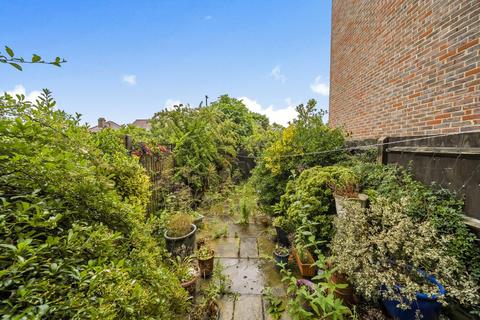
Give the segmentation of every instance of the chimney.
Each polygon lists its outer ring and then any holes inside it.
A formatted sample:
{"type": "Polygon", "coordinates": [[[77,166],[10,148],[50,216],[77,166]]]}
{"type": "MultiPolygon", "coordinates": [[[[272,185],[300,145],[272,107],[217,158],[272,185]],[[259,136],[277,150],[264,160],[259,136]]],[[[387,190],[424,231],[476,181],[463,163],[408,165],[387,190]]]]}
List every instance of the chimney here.
{"type": "Polygon", "coordinates": [[[101,128],[105,128],[106,124],[106,119],[102,117],[100,118],[98,118],[98,127],[101,128]]]}

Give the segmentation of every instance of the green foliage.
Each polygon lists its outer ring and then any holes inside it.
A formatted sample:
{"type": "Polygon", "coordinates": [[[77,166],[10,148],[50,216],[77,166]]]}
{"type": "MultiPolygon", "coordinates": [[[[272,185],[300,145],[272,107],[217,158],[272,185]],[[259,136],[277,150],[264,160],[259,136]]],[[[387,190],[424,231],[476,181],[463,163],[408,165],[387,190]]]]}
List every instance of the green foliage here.
{"type": "Polygon", "coordinates": [[[272,289],[270,287],[266,287],[263,291],[263,295],[266,301],[267,305],[267,312],[271,317],[271,318],[275,320],[279,320],[285,310],[285,306],[283,301],[279,298],[273,295],[272,289]]]}
{"type": "Polygon", "coordinates": [[[206,193],[212,190],[219,190],[230,185],[232,180],[237,181],[240,176],[237,155],[241,151],[253,156],[258,155],[274,134],[267,134],[271,131],[266,117],[250,112],[241,101],[224,95],[207,107],[194,108],[182,105],[175,106],[171,109],[161,111],[155,114],[151,121],[152,127],[152,139],[174,145],[173,151],[175,156],[175,181],[184,183],[191,191],[195,202],[193,206],[197,205],[206,193]]]}
{"type": "Polygon", "coordinates": [[[304,243],[312,243],[309,239],[313,234],[318,241],[325,244],[330,241],[333,234],[333,228],[332,223],[335,212],[332,185],[344,185],[349,184],[356,180],[355,174],[350,169],[340,166],[333,166],[323,167],[317,166],[303,171],[295,180],[291,180],[287,185],[285,193],[281,198],[279,203],[276,207],[276,213],[286,217],[291,229],[295,230],[301,227],[303,232],[297,232],[297,238],[301,237],[304,243]]]}
{"type": "MultiPolygon", "coordinates": [[[[414,301],[418,292],[424,293],[429,295],[438,294],[438,288],[430,282],[425,280],[425,275],[434,275],[439,282],[445,287],[449,296],[457,299],[464,304],[478,303],[480,289],[474,278],[467,273],[461,262],[447,252],[449,238],[438,233],[430,221],[418,221],[409,216],[405,209],[406,202],[393,202],[392,200],[379,197],[372,205],[370,209],[363,209],[353,206],[346,206],[346,215],[335,217],[336,234],[332,242],[332,251],[340,271],[346,274],[359,292],[369,300],[375,300],[379,296],[400,301],[414,301]],[[379,290],[383,285],[385,290],[379,290]]],[[[445,302],[443,297],[439,297],[440,302],[445,302]]]]}
{"type": "Polygon", "coordinates": [[[458,260],[471,275],[480,282],[480,249],[475,241],[475,235],[471,233],[462,218],[463,210],[463,201],[447,190],[435,185],[428,187],[415,180],[408,171],[397,166],[391,165],[384,166],[376,164],[358,164],[354,168],[361,182],[361,188],[367,190],[372,199],[378,196],[386,197],[392,201],[397,201],[401,199],[404,204],[404,212],[416,222],[429,221],[440,236],[447,236],[446,249],[448,255],[458,260]]]}
{"type": "Polygon", "coordinates": [[[184,310],[187,296],[173,275],[162,262],[165,256],[162,247],[152,235],[156,220],[145,215],[145,201],[148,197],[148,179],[135,159],[122,152],[117,140],[106,133],[93,137],[84,126],[79,126],[79,116],[74,117],[54,108],[55,103],[46,89],[34,107],[21,96],[15,99],[7,95],[0,98],[0,268],[0,313],[9,319],[37,318],[60,319],[123,319],[159,317],[169,319],[171,314],[180,313],[184,310]]]}
{"type": "Polygon", "coordinates": [[[319,258],[315,263],[318,269],[324,271],[312,278],[314,282],[310,288],[305,285],[299,285],[296,278],[292,274],[283,264],[281,271],[283,276],[282,280],[287,286],[287,293],[295,298],[288,301],[288,311],[294,320],[321,319],[355,319],[354,315],[349,308],[344,305],[341,299],[335,296],[335,290],[346,288],[347,284],[340,284],[336,283],[332,280],[333,274],[336,270],[327,268],[325,262],[326,262],[321,252],[317,252],[319,258]]]}
{"type": "Polygon", "coordinates": [[[252,172],[251,183],[254,185],[257,192],[258,201],[263,210],[270,214],[273,214],[273,207],[280,199],[280,198],[284,193],[289,178],[289,174],[273,175],[270,169],[267,168],[266,163],[264,159],[260,159],[256,166],[252,172]]]}
{"type": "Polygon", "coordinates": [[[196,251],[196,255],[198,260],[207,260],[211,259],[214,255],[214,251],[210,248],[206,246],[202,246],[201,248],[196,251]]]}
{"type": "Polygon", "coordinates": [[[281,245],[276,244],[278,245],[275,246],[274,253],[280,256],[284,256],[289,254],[290,253],[290,249],[281,245]]]}
{"type": "Polygon", "coordinates": [[[198,276],[198,273],[193,260],[192,257],[184,257],[176,256],[176,258],[171,260],[171,269],[179,281],[182,283],[190,281],[198,276]]]}
{"type": "Polygon", "coordinates": [[[304,170],[318,165],[325,166],[332,165],[345,158],[345,153],[340,151],[330,152],[329,151],[341,148],[344,144],[344,136],[339,129],[332,129],[325,125],[322,121],[323,112],[316,112],[316,100],[309,100],[306,106],[302,104],[297,107],[298,117],[293,123],[283,130],[280,137],[265,150],[263,157],[258,166],[255,170],[253,178],[259,197],[260,204],[270,211],[268,207],[273,205],[278,202],[285,189],[287,182],[296,176],[304,170]]]}
{"type": "Polygon", "coordinates": [[[177,213],[172,215],[169,219],[167,228],[168,232],[168,236],[173,237],[179,237],[184,236],[191,232],[192,230],[193,217],[186,213],[177,213]]]}
{"type": "Polygon", "coordinates": [[[27,60],[22,57],[15,56],[14,51],[9,47],[5,45],[5,53],[0,52],[0,63],[8,64],[21,72],[23,69],[22,64],[48,64],[53,65],[59,67],[67,60],[57,57],[52,61],[44,61],[41,56],[37,55],[38,54],[33,54],[31,59],[27,60]]]}

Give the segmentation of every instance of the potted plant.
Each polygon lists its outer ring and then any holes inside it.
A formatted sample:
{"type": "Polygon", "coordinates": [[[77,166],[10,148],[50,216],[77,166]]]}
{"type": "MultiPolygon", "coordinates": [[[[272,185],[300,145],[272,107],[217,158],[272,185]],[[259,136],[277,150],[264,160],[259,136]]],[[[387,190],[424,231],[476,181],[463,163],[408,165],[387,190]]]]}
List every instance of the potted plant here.
{"type": "Polygon", "coordinates": [[[270,220],[268,216],[262,213],[256,215],[255,218],[256,221],[260,222],[260,224],[264,227],[268,227],[270,224],[270,220]]]}
{"type": "Polygon", "coordinates": [[[200,273],[203,278],[207,278],[208,277],[212,274],[214,266],[214,250],[211,249],[206,246],[202,246],[199,250],[197,250],[196,254],[198,262],[200,273]]]}
{"type": "Polygon", "coordinates": [[[365,208],[369,196],[358,192],[359,188],[357,178],[349,169],[345,168],[346,169],[338,169],[336,173],[334,178],[329,183],[330,188],[332,189],[335,201],[336,211],[338,215],[345,215],[345,206],[350,205],[355,206],[359,208],[365,208]]]}
{"type": "Polygon", "coordinates": [[[315,260],[310,252],[306,247],[297,246],[293,249],[293,253],[298,267],[300,272],[303,277],[311,277],[315,276],[316,272],[315,260]]]}
{"type": "Polygon", "coordinates": [[[164,237],[166,241],[166,245],[167,249],[172,255],[185,257],[192,254],[194,250],[195,246],[195,237],[197,226],[192,223],[192,218],[189,214],[183,213],[178,213],[171,216],[168,222],[164,237]]]}
{"type": "Polygon", "coordinates": [[[288,247],[290,246],[290,242],[288,238],[288,231],[287,233],[288,227],[288,223],[287,219],[283,216],[278,216],[273,220],[272,225],[275,227],[277,235],[277,241],[283,246],[288,247]]]}
{"type": "Polygon", "coordinates": [[[274,254],[274,258],[276,262],[276,264],[282,263],[286,264],[288,263],[288,259],[290,255],[290,251],[288,247],[282,246],[277,244],[273,252],[274,254]]]}
{"type": "Polygon", "coordinates": [[[349,283],[346,275],[341,273],[337,271],[337,269],[333,264],[332,259],[327,259],[329,261],[325,260],[325,269],[320,271],[324,273],[327,272],[330,280],[333,284],[340,285],[336,287],[334,293],[335,297],[343,301],[343,303],[349,307],[353,306],[356,302],[356,298],[355,298],[353,286],[349,283]]]}
{"type": "Polygon", "coordinates": [[[349,281],[354,285],[357,292],[371,301],[381,300],[392,317],[403,319],[416,319],[412,315],[417,313],[424,319],[439,319],[440,305],[446,303],[446,289],[450,298],[461,300],[466,305],[478,302],[478,283],[463,270],[457,259],[446,250],[447,238],[438,233],[428,220],[420,221],[409,216],[405,209],[405,199],[397,202],[389,198],[378,197],[367,210],[347,206],[347,215],[335,217],[335,235],[330,245],[338,271],[348,276],[349,281]]]}
{"type": "MultiPolygon", "coordinates": [[[[443,298],[445,296],[446,292],[445,288],[441,285],[433,275],[427,275],[420,271],[425,280],[436,286],[438,289],[438,294],[432,295],[417,292],[415,295],[415,301],[410,301],[407,299],[402,299],[402,301],[387,298],[382,300],[383,304],[389,315],[395,319],[404,320],[415,319],[417,314],[421,314],[422,319],[430,319],[434,320],[439,319],[441,312],[442,305],[439,301],[439,298],[443,298]],[[408,306],[408,308],[401,308],[402,304],[408,306]]],[[[400,286],[396,286],[395,290],[401,291],[400,286]]]]}
{"type": "Polygon", "coordinates": [[[172,265],[172,270],[177,277],[180,282],[182,287],[192,296],[194,296],[196,292],[196,287],[198,276],[198,269],[193,262],[191,257],[182,258],[178,256],[171,261],[172,265]]]}

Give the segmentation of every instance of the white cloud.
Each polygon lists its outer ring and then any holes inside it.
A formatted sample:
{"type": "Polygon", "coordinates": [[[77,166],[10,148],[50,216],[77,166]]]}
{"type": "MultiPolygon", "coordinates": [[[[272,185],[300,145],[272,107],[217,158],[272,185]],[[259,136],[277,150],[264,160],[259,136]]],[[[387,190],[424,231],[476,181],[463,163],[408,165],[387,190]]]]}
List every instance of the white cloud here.
{"type": "Polygon", "coordinates": [[[180,100],[172,99],[168,99],[165,101],[164,108],[164,109],[168,110],[172,110],[173,108],[173,106],[181,104],[181,102],[180,100]]]}
{"type": "Polygon", "coordinates": [[[122,81],[132,86],[136,85],[137,82],[136,75],[128,74],[122,76],[122,81]]]}
{"type": "Polygon", "coordinates": [[[204,20],[210,20],[214,17],[210,16],[212,15],[208,15],[204,17],[204,20]]]}
{"type": "Polygon", "coordinates": [[[329,85],[330,84],[321,82],[321,76],[317,76],[315,79],[314,83],[310,85],[311,90],[316,93],[320,95],[327,96],[329,96],[329,85]]]}
{"type": "Polygon", "coordinates": [[[30,91],[32,92],[27,93],[25,87],[21,84],[17,85],[16,85],[13,90],[5,92],[8,93],[8,94],[15,97],[17,94],[24,95],[26,101],[35,102],[41,94],[41,91],[36,90],[30,91]]]}
{"type": "Polygon", "coordinates": [[[285,126],[296,117],[297,113],[296,114],[295,106],[292,102],[290,98],[285,99],[287,106],[282,108],[278,108],[274,109],[273,105],[267,106],[269,107],[264,107],[256,101],[247,97],[241,97],[237,99],[244,101],[243,102],[250,111],[258,113],[265,115],[269,118],[270,122],[280,124],[285,126]]]}
{"type": "Polygon", "coordinates": [[[274,67],[271,72],[270,75],[272,78],[281,82],[284,83],[286,82],[287,78],[284,74],[283,75],[281,71],[281,67],[282,66],[278,65],[274,67]]]}

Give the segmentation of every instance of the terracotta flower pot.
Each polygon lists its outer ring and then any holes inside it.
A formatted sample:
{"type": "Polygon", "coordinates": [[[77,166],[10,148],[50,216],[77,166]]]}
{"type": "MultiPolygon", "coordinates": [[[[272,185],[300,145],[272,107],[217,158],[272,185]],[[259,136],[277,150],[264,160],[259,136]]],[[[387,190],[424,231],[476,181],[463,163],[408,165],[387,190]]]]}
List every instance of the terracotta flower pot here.
{"type": "Polygon", "coordinates": [[[197,258],[200,272],[200,274],[203,278],[207,278],[208,277],[213,273],[214,265],[214,250],[211,250],[211,257],[207,259],[203,259],[197,258]]]}
{"type": "Polygon", "coordinates": [[[347,287],[342,289],[338,288],[336,289],[334,294],[336,298],[341,299],[344,303],[346,306],[351,307],[355,304],[356,304],[356,300],[354,295],[354,291],[352,286],[348,281],[346,275],[336,272],[332,274],[332,282],[336,284],[345,284],[349,285],[347,287]]]}
{"type": "Polygon", "coordinates": [[[195,277],[190,280],[181,283],[181,285],[182,287],[187,290],[188,293],[192,296],[194,296],[196,292],[196,287],[198,276],[198,268],[195,277]]]}
{"type": "Polygon", "coordinates": [[[316,266],[314,265],[314,261],[313,257],[309,251],[305,249],[305,251],[306,261],[302,261],[300,255],[294,247],[293,251],[294,257],[295,255],[296,262],[300,272],[303,277],[311,277],[315,276],[316,272],[316,266]]]}

